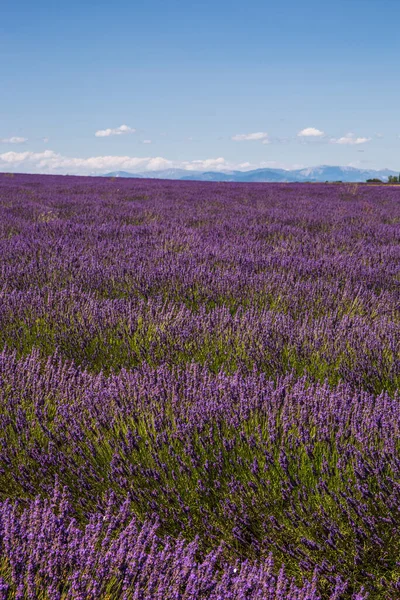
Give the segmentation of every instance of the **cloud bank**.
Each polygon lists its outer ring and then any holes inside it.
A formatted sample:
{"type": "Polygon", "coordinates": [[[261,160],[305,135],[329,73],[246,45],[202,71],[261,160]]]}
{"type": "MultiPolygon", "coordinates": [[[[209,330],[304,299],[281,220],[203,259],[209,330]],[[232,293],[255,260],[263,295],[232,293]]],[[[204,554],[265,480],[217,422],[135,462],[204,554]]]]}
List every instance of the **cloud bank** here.
{"type": "Polygon", "coordinates": [[[0,138],[0,143],[11,144],[22,144],[28,141],[28,139],[24,137],[12,136],[14,137],[6,138],[0,138]]]}
{"type": "Polygon", "coordinates": [[[366,143],[372,140],[370,139],[372,138],[362,137],[356,137],[354,133],[349,133],[344,136],[338,139],[334,138],[331,139],[331,143],[342,145],[358,145],[366,143]]]}
{"type": "Polygon", "coordinates": [[[308,127],[298,132],[297,136],[300,137],[322,137],[326,134],[324,132],[316,128],[312,127],[308,127]]]}
{"type": "Polygon", "coordinates": [[[95,132],[95,136],[98,137],[104,137],[117,136],[129,134],[132,134],[136,132],[136,129],[130,127],[126,125],[122,125],[116,128],[108,128],[103,130],[99,130],[95,132]]]}
{"type": "Polygon", "coordinates": [[[75,157],[64,156],[51,150],[40,152],[19,152],[11,151],[0,154],[0,172],[16,172],[54,174],[99,175],[114,171],[127,171],[132,173],[147,172],[175,168],[199,171],[228,171],[239,170],[244,171],[259,168],[277,168],[288,169],[303,168],[304,164],[286,164],[275,161],[263,161],[258,163],[244,162],[232,163],[222,157],[199,159],[188,161],[176,161],[167,159],[163,157],[136,157],[107,155],[109,156],[75,157]]]}
{"type": "Polygon", "coordinates": [[[11,151],[0,154],[0,170],[4,171],[59,174],[71,173],[84,175],[93,174],[101,174],[111,171],[121,170],[135,172],[159,170],[173,168],[180,168],[190,170],[223,170],[233,168],[237,165],[231,165],[222,157],[184,161],[175,161],[160,157],[137,157],[108,155],[104,156],[82,157],[70,157],[64,156],[51,150],[47,150],[43,152],[19,152],[11,151]]]}
{"type": "Polygon", "coordinates": [[[238,134],[234,135],[231,139],[234,141],[257,141],[264,140],[264,141],[268,139],[268,133],[264,132],[254,132],[256,133],[242,134],[238,134]]]}

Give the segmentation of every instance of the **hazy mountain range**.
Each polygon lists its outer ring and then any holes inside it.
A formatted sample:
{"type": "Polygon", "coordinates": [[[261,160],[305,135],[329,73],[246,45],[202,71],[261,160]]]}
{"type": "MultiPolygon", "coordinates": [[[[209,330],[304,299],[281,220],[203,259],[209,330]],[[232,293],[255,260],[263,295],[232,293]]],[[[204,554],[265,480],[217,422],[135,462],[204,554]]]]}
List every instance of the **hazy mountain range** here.
{"type": "Polygon", "coordinates": [[[131,173],[120,171],[105,174],[106,177],[141,178],[149,178],[179,180],[216,181],[245,182],[319,182],[332,181],[355,182],[364,182],[368,179],[377,178],[387,182],[389,175],[398,175],[398,172],[386,169],[382,170],[360,169],[351,167],[329,166],[320,166],[294,170],[289,170],[265,168],[248,171],[206,172],[193,171],[181,169],[172,169],[157,171],[150,171],[142,173],[131,173]]]}

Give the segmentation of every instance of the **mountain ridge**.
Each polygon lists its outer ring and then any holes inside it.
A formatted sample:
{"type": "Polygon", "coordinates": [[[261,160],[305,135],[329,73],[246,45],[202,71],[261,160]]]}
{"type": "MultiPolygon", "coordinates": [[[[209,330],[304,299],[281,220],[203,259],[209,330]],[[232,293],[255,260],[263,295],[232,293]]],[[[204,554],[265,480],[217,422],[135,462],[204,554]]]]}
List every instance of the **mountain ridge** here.
{"type": "Polygon", "coordinates": [[[377,178],[387,182],[389,175],[398,175],[397,172],[387,169],[360,169],[353,167],[348,167],[321,165],[320,166],[291,170],[263,168],[246,171],[199,171],[179,169],[172,169],[134,173],[122,171],[116,171],[102,175],[104,177],[141,178],[193,181],[211,181],[220,182],[224,181],[235,182],[314,182],[337,181],[360,183],[373,178],[377,178]]]}

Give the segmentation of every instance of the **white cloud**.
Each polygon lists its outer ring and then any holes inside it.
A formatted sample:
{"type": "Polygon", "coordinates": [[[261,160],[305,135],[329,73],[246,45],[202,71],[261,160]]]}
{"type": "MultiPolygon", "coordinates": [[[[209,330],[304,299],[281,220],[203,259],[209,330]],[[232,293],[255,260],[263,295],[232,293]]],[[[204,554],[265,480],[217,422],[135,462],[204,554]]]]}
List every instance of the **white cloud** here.
{"type": "Polygon", "coordinates": [[[356,137],[354,133],[349,133],[344,136],[340,138],[332,138],[330,141],[335,144],[346,145],[358,145],[366,143],[372,140],[370,139],[372,138],[362,137],[356,137]]]}
{"type": "MultiPolygon", "coordinates": [[[[238,134],[235,135],[230,138],[234,141],[252,141],[267,140],[268,136],[268,133],[264,132],[254,132],[256,133],[242,134],[238,134]]],[[[269,143],[264,141],[263,143],[269,143]]]]}
{"type": "Polygon", "coordinates": [[[214,159],[208,159],[188,161],[183,161],[181,164],[181,168],[184,168],[188,170],[192,170],[192,169],[201,171],[208,170],[222,170],[229,169],[230,167],[223,157],[221,157],[214,159]]]}
{"type": "Polygon", "coordinates": [[[273,161],[264,161],[260,163],[260,164],[256,166],[254,164],[253,168],[273,168],[278,169],[289,170],[300,169],[305,168],[305,165],[296,163],[292,164],[282,163],[284,162],[277,161],[271,160],[273,161]]]}
{"type": "Polygon", "coordinates": [[[152,140],[148,139],[142,140],[142,143],[145,144],[151,144],[152,142],[152,140]]]}
{"type": "Polygon", "coordinates": [[[59,156],[52,151],[48,150],[46,151],[37,153],[29,151],[23,152],[19,152],[11,151],[4,153],[0,154],[0,167],[2,164],[9,165],[19,165],[25,163],[32,163],[40,166],[42,163],[42,161],[49,161],[59,156]]]}
{"type": "Polygon", "coordinates": [[[235,168],[237,165],[230,165],[222,157],[189,161],[175,161],[160,157],[105,156],[97,156],[84,158],[78,157],[67,157],[50,150],[42,152],[16,152],[12,151],[0,154],[0,171],[12,169],[16,172],[51,173],[101,174],[109,171],[122,170],[133,172],[159,170],[173,168],[181,168],[189,170],[219,170],[235,168]]]}
{"type": "Polygon", "coordinates": [[[105,137],[122,135],[135,133],[136,131],[137,130],[126,125],[121,125],[120,127],[114,128],[110,128],[96,131],[95,134],[96,137],[105,137]]]}
{"type": "Polygon", "coordinates": [[[300,137],[322,137],[326,134],[324,132],[316,128],[312,127],[308,127],[298,132],[297,136],[300,137]]]}
{"type": "Polygon", "coordinates": [[[256,163],[244,162],[236,163],[228,162],[222,157],[199,159],[188,161],[180,161],[170,160],[163,157],[139,157],[107,155],[103,156],[81,157],[68,157],[50,150],[39,152],[26,151],[22,152],[9,151],[0,155],[0,171],[57,174],[97,175],[109,172],[122,170],[134,173],[175,168],[200,171],[220,171],[247,170],[265,167],[288,169],[301,168],[305,165],[287,164],[272,161],[268,161],[256,163]]]}
{"type": "Polygon", "coordinates": [[[8,138],[4,138],[0,139],[1,144],[2,143],[11,144],[22,144],[28,141],[27,138],[15,136],[8,138]]]}
{"type": "Polygon", "coordinates": [[[41,140],[45,143],[48,143],[49,142],[49,138],[47,137],[45,137],[41,140]]]}
{"type": "Polygon", "coordinates": [[[42,152],[9,152],[0,154],[0,167],[3,165],[13,165],[17,167],[23,166],[28,169],[34,168],[35,171],[60,173],[73,171],[79,173],[101,172],[108,169],[132,169],[134,170],[167,168],[172,166],[172,162],[162,158],[140,158],[125,156],[99,156],[86,158],[74,157],[67,157],[50,150],[42,152]]]}

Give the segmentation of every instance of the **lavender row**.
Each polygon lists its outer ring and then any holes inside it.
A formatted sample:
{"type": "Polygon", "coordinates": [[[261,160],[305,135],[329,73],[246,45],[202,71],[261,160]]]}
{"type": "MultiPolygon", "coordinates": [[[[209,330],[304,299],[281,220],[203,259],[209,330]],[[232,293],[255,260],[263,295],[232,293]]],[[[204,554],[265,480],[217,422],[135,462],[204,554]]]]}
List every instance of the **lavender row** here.
{"type": "MultiPolygon", "coordinates": [[[[84,529],[79,527],[70,509],[66,495],[56,488],[51,500],[43,501],[39,497],[22,510],[8,502],[0,504],[0,600],[29,598],[59,600],[100,600],[112,597],[124,600],[257,600],[322,600],[318,590],[319,577],[317,569],[312,579],[298,584],[286,575],[283,567],[276,572],[272,555],[262,562],[254,563],[236,561],[228,563],[222,559],[223,551],[222,546],[200,559],[197,541],[187,544],[182,540],[162,539],[157,536],[157,525],[150,522],[140,525],[130,511],[127,503],[115,512],[111,497],[106,514],[93,514],[84,529]]],[[[330,600],[339,600],[350,586],[338,577],[330,600]]],[[[352,596],[354,600],[363,600],[368,596],[361,591],[352,596]]]]}
{"type": "Polygon", "coordinates": [[[139,522],[157,518],[160,535],[195,540],[203,553],[211,552],[223,542],[225,559],[238,557],[255,561],[272,554],[277,565],[285,564],[288,576],[311,578],[318,568],[321,586],[331,594],[338,577],[348,582],[346,599],[363,586],[377,599],[382,594],[396,594],[398,578],[400,481],[399,430],[400,398],[353,391],[350,386],[309,385],[305,380],[288,377],[273,382],[261,374],[211,374],[207,368],[194,365],[182,369],[163,366],[156,369],[147,366],[108,377],[86,373],[55,356],[44,364],[37,352],[22,361],[4,351],[0,360],[0,423],[1,463],[0,488],[3,499],[31,500],[38,494],[50,497],[56,484],[67,487],[76,519],[83,524],[95,511],[105,514],[110,491],[116,509],[126,501],[139,522]]]}
{"type": "Polygon", "coordinates": [[[397,390],[399,368],[400,202],[395,188],[300,185],[234,185],[78,178],[16,176],[0,178],[0,344],[28,354],[34,346],[51,355],[57,347],[64,356],[94,371],[136,367],[143,362],[181,364],[196,361],[214,370],[257,369],[271,375],[293,371],[315,380],[344,381],[377,393],[397,390]]]}
{"type": "Polygon", "coordinates": [[[399,597],[400,461],[399,433],[400,321],[400,201],[397,188],[344,185],[243,185],[2,175],[0,184],[0,596],[19,599],[210,598],[386,599],[399,597]]]}
{"type": "Polygon", "coordinates": [[[20,354],[26,354],[36,347],[45,355],[53,354],[57,350],[64,358],[72,360],[90,370],[107,372],[133,368],[145,363],[155,366],[162,364],[183,365],[195,362],[206,366],[214,372],[222,370],[231,374],[235,371],[248,372],[254,369],[271,377],[294,373],[298,376],[306,375],[310,381],[327,381],[333,385],[342,381],[372,392],[388,391],[393,394],[398,388],[400,375],[400,322],[385,316],[365,317],[355,314],[336,315],[332,314],[317,318],[294,319],[290,314],[259,308],[239,308],[234,314],[225,306],[207,309],[203,306],[195,312],[182,303],[153,299],[136,301],[122,300],[99,300],[77,288],[54,292],[48,290],[0,291],[0,346],[17,349],[20,354]]]}
{"type": "Polygon", "coordinates": [[[379,295],[385,291],[384,303],[396,309],[400,252],[398,235],[400,214],[396,189],[360,188],[348,201],[346,189],[341,186],[225,186],[217,185],[75,179],[15,177],[9,180],[3,176],[1,180],[1,251],[3,258],[1,282],[9,288],[26,289],[32,286],[59,289],[71,283],[107,297],[144,297],[163,295],[174,298],[187,297],[188,302],[231,302],[234,306],[241,303],[239,296],[245,295],[248,301],[255,302],[258,298],[288,310],[301,310],[300,306],[290,305],[289,287],[298,284],[302,295],[311,300],[313,283],[317,283],[318,299],[324,298],[331,285],[339,304],[341,291],[346,295],[359,289],[358,308],[367,311],[379,304],[379,295]],[[274,293],[283,286],[280,300],[274,299],[274,293]]]}

